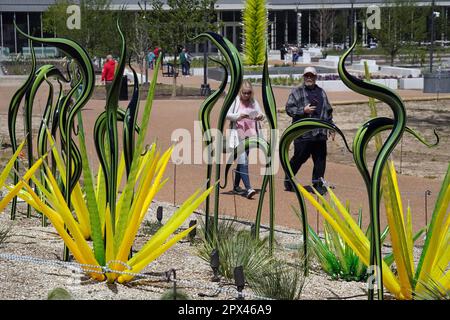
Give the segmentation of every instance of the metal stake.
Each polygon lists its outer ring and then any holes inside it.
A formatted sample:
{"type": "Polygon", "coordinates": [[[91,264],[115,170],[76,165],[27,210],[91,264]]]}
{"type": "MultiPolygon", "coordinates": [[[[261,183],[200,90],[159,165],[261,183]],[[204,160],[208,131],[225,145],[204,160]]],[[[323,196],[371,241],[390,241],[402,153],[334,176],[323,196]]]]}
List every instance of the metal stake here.
{"type": "Polygon", "coordinates": [[[176,164],[174,161],[174,186],[173,184],[174,189],[173,200],[173,205],[176,206],[176,164]]]}
{"type": "Polygon", "coordinates": [[[425,205],[424,209],[425,215],[425,223],[426,233],[427,235],[428,229],[428,209],[427,211],[428,205],[428,196],[432,195],[430,190],[426,190],[425,193],[425,205]]]}

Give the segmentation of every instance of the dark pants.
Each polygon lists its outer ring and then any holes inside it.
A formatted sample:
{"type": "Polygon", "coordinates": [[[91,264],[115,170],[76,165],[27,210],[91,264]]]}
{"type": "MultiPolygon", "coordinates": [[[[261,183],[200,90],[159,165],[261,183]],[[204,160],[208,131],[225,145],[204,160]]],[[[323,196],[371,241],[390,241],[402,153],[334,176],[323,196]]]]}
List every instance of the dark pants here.
{"type": "Polygon", "coordinates": [[[188,62],[184,62],[181,64],[182,68],[182,75],[189,75],[189,64],[188,62]]]}
{"type": "Polygon", "coordinates": [[[106,94],[106,98],[107,98],[111,89],[113,81],[105,81],[106,94]]]}
{"type": "MultiPolygon", "coordinates": [[[[314,164],[312,176],[312,183],[321,185],[321,178],[323,178],[325,173],[326,166],[327,144],[327,140],[308,140],[296,139],[294,142],[294,154],[290,161],[290,165],[295,176],[300,169],[303,164],[312,156],[313,162],[314,164]]],[[[286,175],[286,184],[289,178],[286,175]]]]}

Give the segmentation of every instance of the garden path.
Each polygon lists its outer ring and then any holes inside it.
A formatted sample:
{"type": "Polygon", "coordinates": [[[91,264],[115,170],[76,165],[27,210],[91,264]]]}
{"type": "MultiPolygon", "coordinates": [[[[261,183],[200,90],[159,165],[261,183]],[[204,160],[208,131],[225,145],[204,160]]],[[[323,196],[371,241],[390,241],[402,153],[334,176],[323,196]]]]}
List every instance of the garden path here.
{"type": "MultiPolygon", "coordinates": [[[[171,136],[175,129],[185,128],[193,137],[194,123],[198,118],[198,110],[202,100],[193,100],[171,99],[169,100],[155,100],[150,121],[150,125],[147,142],[157,139],[159,147],[164,150],[171,145],[171,136]]],[[[159,193],[156,200],[179,204],[197,189],[205,184],[206,178],[206,164],[189,164],[175,165],[171,163],[167,169],[166,175],[170,180],[159,193]]],[[[336,187],[335,191],[341,199],[350,201],[355,212],[358,207],[362,205],[366,224],[368,220],[367,198],[363,181],[355,166],[328,162],[327,167],[326,180],[336,187]]],[[[433,210],[433,206],[444,172],[439,179],[430,179],[399,175],[401,191],[405,194],[403,201],[410,204],[413,209],[414,230],[418,230],[425,225],[424,192],[429,189],[432,193],[428,198],[428,218],[433,210]]],[[[284,191],[282,180],[284,175],[280,167],[276,177],[276,224],[293,228],[300,228],[300,223],[292,211],[292,206],[299,207],[294,193],[288,193],[284,191]]],[[[231,194],[231,184],[222,193],[220,200],[220,214],[235,215],[243,219],[254,220],[259,194],[252,200],[231,194]]],[[[17,87],[13,86],[0,86],[0,125],[2,135],[7,135],[7,111],[9,102],[17,87]]],[[[96,117],[103,109],[104,101],[98,100],[91,100],[83,110],[87,137],[92,137],[92,130],[96,117]]],[[[330,93],[330,99],[333,104],[346,101],[368,100],[364,97],[353,93],[330,93]]],[[[286,88],[274,88],[278,109],[282,110],[290,90],[286,88]]],[[[312,170],[312,164],[310,159],[302,169],[299,176],[300,181],[304,184],[309,184],[312,170]]],[[[260,165],[250,165],[250,172],[253,185],[257,190],[263,179],[259,174],[260,165]]],[[[203,77],[180,78],[178,82],[186,86],[200,86],[203,77]]],[[[401,96],[405,98],[421,98],[430,96],[417,91],[400,91],[401,96]]],[[[315,210],[309,205],[309,222],[316,230],[318,217],[315,210]]],[[[268,224],[269,215],[268,210],[268,196],[265,203],[262,222],[268,224]]],[[[96,159],[95,151],[92,140],[88,139],[90,159],[96,159]]],[[[43,90],[38,96],[41,105],[45,102],[47,93],[43,90]]],[[[171,78],[160,77],[158,81],[171,84],[171,78]]],[[[216,123],[219,112],[212,112],[212,123],[216,123]]],[[[260,88],[256,88],[256,97],[260,100],[260,88]]],[[[217,82],[211,81],[211,87],[217,87],[217,82]]],[[[121,106],[126,107],[127,101],[120,101],[121,106]]],[[[329,143],[343,143],[337,140],[329,143]]],[[[386,223],[383,215],[382,224],[386,223]]],[[[217,106],[222,105],[220,99],[217,106]]],[[[320,222],[324,219],[319,218],[320,222]]]]}

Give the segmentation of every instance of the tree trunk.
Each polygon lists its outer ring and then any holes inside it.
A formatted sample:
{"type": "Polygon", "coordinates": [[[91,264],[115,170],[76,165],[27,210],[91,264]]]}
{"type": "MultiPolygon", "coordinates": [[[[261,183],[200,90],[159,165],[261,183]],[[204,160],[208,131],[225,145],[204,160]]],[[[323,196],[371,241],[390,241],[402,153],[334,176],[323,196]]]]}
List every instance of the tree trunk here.
{"type": "Polygon", "coordinates": [[[177,74],[176,70],[177,60],[177,56],[178,55],[174,54],[173,72],[173,80],[172,93],[172,97],[176,97],[177,95],[176,91],[177,83],[177,74]]]}
{"type": "Polygon", "coordinates": [[[145,55],[144,58],[140,57],[139,56],[140,60],[139,58],[140,62],[139,65],[141,77],[140,75],[141,80],[140,83],[144,83],[144,78],[143,80],[145,69],[145,55]]]}

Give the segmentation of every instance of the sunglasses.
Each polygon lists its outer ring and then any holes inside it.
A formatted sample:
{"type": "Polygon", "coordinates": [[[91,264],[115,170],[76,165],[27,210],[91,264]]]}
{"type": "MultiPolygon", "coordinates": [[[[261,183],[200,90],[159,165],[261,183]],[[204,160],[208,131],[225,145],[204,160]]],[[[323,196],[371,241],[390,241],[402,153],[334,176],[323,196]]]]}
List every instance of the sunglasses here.
{"type": "Polygon", "coordinates": [[[317,76],[311,73],[307,73],[309,74],[305,74],[304,77],[307,78],[314,78],[317,76]]]}
{"type": "Polygon", "coordinates": [[[242,92],[242,94],[247,95],[253,94],[252,93],[252,91],[244,91],[246,92],[242,92]]]}

